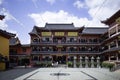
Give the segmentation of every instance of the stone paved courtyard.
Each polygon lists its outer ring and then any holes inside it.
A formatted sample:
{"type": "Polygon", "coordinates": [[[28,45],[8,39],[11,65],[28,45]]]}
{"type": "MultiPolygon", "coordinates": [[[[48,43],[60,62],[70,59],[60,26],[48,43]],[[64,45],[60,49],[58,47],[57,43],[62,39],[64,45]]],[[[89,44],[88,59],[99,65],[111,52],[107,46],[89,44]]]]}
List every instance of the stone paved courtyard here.
{"type": "Polygon", "coordinates": [[[0,80],[13,80],[18,77],[30,72],[36,70],[38,68],[27,68],[21,67],[23,68],[17,68],[9,70],[4,71],[0,71],[0,80]]]}
{"type": "Polygon", "coordinates": [[[94,68],[40,68],[38,69],[37,69],[31,72],[17,78],[14,80],[120,80],[120,70],[118,71],[113,72],[109,72],[109,71],[108,69],[94,68]]]}

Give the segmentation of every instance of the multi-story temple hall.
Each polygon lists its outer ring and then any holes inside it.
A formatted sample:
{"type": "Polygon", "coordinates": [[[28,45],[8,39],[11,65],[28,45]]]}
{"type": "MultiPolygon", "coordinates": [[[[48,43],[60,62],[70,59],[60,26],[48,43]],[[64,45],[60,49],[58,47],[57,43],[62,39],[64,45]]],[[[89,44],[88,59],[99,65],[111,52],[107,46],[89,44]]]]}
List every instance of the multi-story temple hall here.
{"type": "Polygon", "coordinates": [[[37,62],[56,62],[59,64],[65,64],[68,62],[72,62],[75,64],[80,63],[84,64],[83,63],[87,64],[90,63],[99,63],[103,61],[107,61],[111,62],[120,63],[120,10],[116,12],[116,13],[106,20],[102,21],[102,23],[108,25],[108,27],[87,27],[81,26],[83,27],[78,26],[74,26],[74,24],[73,23],[65,24],[59,24],[55,23],[55,24],[46,23],[44,27],[40,27],[34,26],[31,32],[29,33],[30,37],[31,43],[27,45],[22,45],[20,44],[18,39],[11,39],[10,42],[16,41],[19,44],[13,43],[10,46],[10,60],[11,64],[13,60],[17,65],[22,65],[26,63],[29,64],[33,64],[37,62]]]}
{"type": "Polygon", "coordinates": [[[114,61],[119,61],[120,59],[120,47],[119,49],[120,43],[120,36],[119,38],[120,30],[120,26],[119,22],[120,10],[118,12],[113,15],[108,19],[101,22],[103,23],[109,26],[110,27],[83,27],[75,27],[73,23],[69,24],[52,24],[46,23],[45,27],[40,27],[34,26],[32,31],[29,33],[31,38],[31,60],[34,61],[48,61],[57,62],[63,64],[64,64],[68,61],[80,61],[87,62],[91,61],[98,62],[107,60],[109,61],[113,60],[114,61]]]}
{"type": "Polygon", "coordinates": [[[101,46],[102,40],[102,36],[107,32],[108,28],[96,28],[88,27],[90,28],[83,27],[77,28],[79,27],[75,27],[73,23],[69,24],[50,24],[46,23],[45,27],[37,27],[35,26],[32,31],[32,32],[29,33],[31,37],[31,42],[32,50],[31,55],[32,53],[32,60],[38,61],[51,60],[54,62],[62,63],[63,64],[67,62],[68,61],[73,61],[74,59],[78,60],[80,59],[84,61],[87,59],[88,60],[94,59],[95,60],[102,58],[101,60],[103,59],[107,59],[106,57],[102,57],[101,55],[103,50],[102,50],[101,46]]]}

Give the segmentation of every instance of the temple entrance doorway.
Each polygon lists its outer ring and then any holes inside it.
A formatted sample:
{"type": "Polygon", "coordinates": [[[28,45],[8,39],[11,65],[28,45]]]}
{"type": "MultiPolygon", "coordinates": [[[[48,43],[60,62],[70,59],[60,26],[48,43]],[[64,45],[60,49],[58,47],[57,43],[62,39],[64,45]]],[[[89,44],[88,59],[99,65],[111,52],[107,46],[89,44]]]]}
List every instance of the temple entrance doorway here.
{"type": "Polygon", "coordinates": [[[60,56],[56,55],[51,56],[53,57],[53,63],[57,63],[56,62],[59,64],[66,64],[66,56],[64,55],[60,56]]]}

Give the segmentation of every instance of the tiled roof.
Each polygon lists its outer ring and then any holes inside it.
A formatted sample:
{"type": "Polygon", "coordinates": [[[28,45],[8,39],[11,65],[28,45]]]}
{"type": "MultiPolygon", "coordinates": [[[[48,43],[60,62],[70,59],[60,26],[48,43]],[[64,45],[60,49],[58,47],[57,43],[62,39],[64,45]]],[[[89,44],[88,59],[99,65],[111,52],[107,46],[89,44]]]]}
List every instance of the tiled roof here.
{"type": "Polygon", "coordinates": [[[120,10],[117,11],[117,12],[107,19],[103,21],[100,21],[103,23],[107,25],[109,25],[116,21],[116,19],[120,17],[120,10]]]}
{"type": "Polygon", "coordinates": [[[22,47],[30,47],[30,44],[22,44],[22,47]]]}
{"type": "Polygon", "coordinates": [[[9,39],[10,38],[16,36],[16,34],[11,33],[4,31],[6,30],[1,30],[0,28],[0,35],[9,39]]]}
{"type": "Polygon", "coordinates": [[[77,30],[81,29],[82,31],[83,27],[84,26],[80,27],[75,27],[73,23],[65,24],[66,23],[60,24],[55,24],[57,23],[53,24],[50,24],[46,23],[45,27],[40,27],[34,26],[32,30],[29,34],[38,34],[36,33],[40,30],[77,30]]]}
{"type": "Polygon", "coordinates": [[[108,28],[106,27],[101,27],[103,28],[97,27],[74,27],[73,23],[69,24],[50,24],[46,23],[45,27],[40,27],[34,26],[33,30],[29,33],[32,34],[38,34],[36,33],[40,30],[81,30],[82,32],[82,34],[102,34],[106,32],[107,32],[108,28]]]}
{"type": "Polygon", "coordinates": [[[85,34],[105,34],[103,33],[107,32],[108,28],[106,27],[107,28],[103,28],[91,27],[86,27],[84,28],[82,33],[85,34]]]}
{"type": "Polygon", "coordinates": [[[20,44],[20,42],[18,38],[16,38],[12,37],[9,41],[9,44],[12,45],[16,45],[20,44]]]}
{"type": "Polygon", "coordinates": [[[51,30],[75,30],[79,28],[74,27],[73,23],[69,24],[49,24],[47,22],[44,28],[44,29],[51,30]]]}

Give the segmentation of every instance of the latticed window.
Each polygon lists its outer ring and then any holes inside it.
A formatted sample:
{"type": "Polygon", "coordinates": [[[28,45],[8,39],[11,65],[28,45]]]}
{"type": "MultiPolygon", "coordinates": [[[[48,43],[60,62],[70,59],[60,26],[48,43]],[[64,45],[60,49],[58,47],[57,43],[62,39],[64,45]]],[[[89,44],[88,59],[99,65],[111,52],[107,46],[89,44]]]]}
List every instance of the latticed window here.
{"type": "Polygon", "coordinates": [[[114,29],[113,27],[110,31],[110,36],[116,33],[116,26],[114,29]]]}
{"type": "Polygon", "coordinates": [[[26,48],[22,48],[23,52],[26,52],[26,48]]]}
{"type": "Polygon", "coordinates": [[[110,46],[111,48],[116,46],[116,41],[114,41],[110,43],[110,46]]]}
{"type": "Polygon", "coordinates": [[[118,32],[120,32],[120,24],[118,27],[118,32]]]}
{"type": "Polygon", "coordinates": [[[50,38],[48,37],[43,37],[42,40],[42,42],[49,42],[50,40],[50,38]]]}
{"type": "Polygon", "coordinates": [[[79,40],[84,43],[85,42],[87,41],[84,39],[79,40]]]}
{"type": "Polygon", "coordinates": [[[33,41],[34,42],[39,42],[39,39],[38,38],[34,38],[33,41]]]}
{"type": "Polygon", "coordinates": [[[120,37],[118,40],[118,46],[120,46],[120,37]]]}
{"type": "Polygon", "coordinates": [[[10,54],[12,54],[10,55],[17,54],[17,50],[15,49],[10,49],[10,54]]]}
{"type": "Polygon", "coordinates": [[[33,60],[38,61],[39,59],[39,57],[37,56],[33,56],[33,60]]]}
{"type": "Polygon", "coordinates": [[[35,47],[32,47],[32,51],[37,51],[37,46],[33,46],[35,47]]]}

